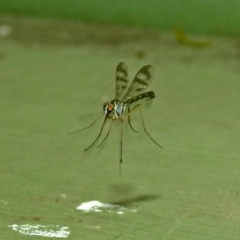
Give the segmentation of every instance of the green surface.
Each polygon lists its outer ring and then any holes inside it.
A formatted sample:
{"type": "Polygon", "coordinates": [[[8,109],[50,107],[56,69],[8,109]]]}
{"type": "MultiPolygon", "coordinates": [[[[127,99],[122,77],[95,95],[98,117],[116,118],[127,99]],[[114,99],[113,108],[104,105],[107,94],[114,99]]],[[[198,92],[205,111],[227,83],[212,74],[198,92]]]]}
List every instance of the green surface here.
{"type": "Polygon", "coordinates": [[[43,0],[39,1],[25,0],[1,0],[0,9],[0,13],[7,13],[19,15],[28,15],[62,19],[73,19],[87,22],[102,23],[107,24],[137,26],[148,28],[167,29],[172,31],[179,26],[191,32],[199,33],[225,35],[236,36],[240,37],[240,2],[237,0],[210,0],[185,0],[181,1],[175,0],[134,0],[128,1],[124,0],[120,1],[104,0],[100,1],[94,0],[43,0]]]}
{"type": "MultiPolygon", "coordinates": [[[[181,46],[175,40],[171,34],[154,32],[146,36],[146,31],[125,29],[120,36],[111,34],[118,29],[99,28],[95,26],[74,25],[52,22],[8,18],[3,21],[12,27],[12,35],[0,39],[1,96],[0,111],[1,154],[0,169],[0,239],[30,239],[6,226],[9,224],[50,224],[70,227],[70,239],[162,239],[166,240],[239,239],[240,209],[240,196],[239,192],[240,176],[240,143],[239,104],[240,100],[239,61],[239,47],[232,39],[212,39],[215,47],[198,50],[181,46]],[[105,95],[113,97],[115,67],[121,61],[127,62],[131,79],[138,69],[146,64],[153,64],[156,70],[154,80],[150,89],[155,91],[157,97],[153,101],[150,109],[143,109],[147,128],[152,135],[165,149],[160,149],[152,143],[144,133],[138,135],[126,129],[124,141],[124,160],[121,178],[118,173],[119,151],[119,131],[115,125],[108,140],[101,150],[94,149],[86,159],[82,158],[82,150],[90,144],[99,130],[98,126],[85,133],[66,135],[70,131],[87,126],[91,121],[91,116],[83,117],[90,113],[99,113],[102,109],[101,97],[105,95]],[[121,215],[106,213],[82,213],[75,209],[79,204],[91,200],[98,200],[102,202],[125,202],[129,208],[137,208],[138,212],[121,215]],[[88,30],[88,38],[80,38],[79,32],[88,30]],[[52,32],[50,26],[57,30],[52,32]],[[95,32],[94,38],[90,32],[95,32]]],[[[135,113],[132,118],[139,119],[139,114],[135,113]]]]}

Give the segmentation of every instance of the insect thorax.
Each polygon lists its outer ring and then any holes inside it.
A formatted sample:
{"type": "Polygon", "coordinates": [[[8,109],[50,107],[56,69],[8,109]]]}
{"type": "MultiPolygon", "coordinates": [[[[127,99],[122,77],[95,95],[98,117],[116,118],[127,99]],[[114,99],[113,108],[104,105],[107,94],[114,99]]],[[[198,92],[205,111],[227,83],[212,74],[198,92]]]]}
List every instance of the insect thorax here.
{"type": "Polygon", "coordinates": [[[104,104],[104,108],[105,114],[109,115],[108,116],[116,119],[117,118],[123,118],[126,110],[127,104],[128,103],[123,103],[123,101],[116,99],[115,99],[110,102],[111,103],[106,103],[104,104]]]}

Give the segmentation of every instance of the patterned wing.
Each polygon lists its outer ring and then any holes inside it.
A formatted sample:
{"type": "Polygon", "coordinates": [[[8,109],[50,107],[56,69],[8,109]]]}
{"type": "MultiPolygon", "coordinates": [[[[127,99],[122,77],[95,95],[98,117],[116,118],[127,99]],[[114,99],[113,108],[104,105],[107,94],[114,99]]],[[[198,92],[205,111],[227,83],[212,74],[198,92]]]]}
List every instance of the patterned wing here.
{"type": "Polygon", "coordinates": [[[122,62],[118,64],[116,70],[116,88],[115,97],[116,99],[120,99],[123,95],[127,88],[129,80],[128,77],[128,69],[125,63],[122,62]]]}
{"type": "Polygon", "coordinates": [[[151,82],[152,82],[154,74],[155,71],[153,66],[151,65],[146,65],[139,70],[129,87],[123,98],[123,99],[127,99],[135,96],[140,94],[147,89],[151,82]]]}

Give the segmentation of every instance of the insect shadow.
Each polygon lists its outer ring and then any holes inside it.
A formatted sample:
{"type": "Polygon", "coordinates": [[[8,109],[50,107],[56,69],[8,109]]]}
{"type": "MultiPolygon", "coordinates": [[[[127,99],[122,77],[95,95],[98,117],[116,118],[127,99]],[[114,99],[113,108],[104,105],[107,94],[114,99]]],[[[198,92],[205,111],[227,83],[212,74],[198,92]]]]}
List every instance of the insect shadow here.
{"type": "Polygon", "coordinates": [[[143,194],[137,194],[133,192],[135,192],[135,188],[134,185],[126,183],[123,183],[119,184],[112,184],[109,186],[109,190],[112,196],[113,194],[114,198],[118,198],[121,200],[118,200],[110,201],[110,203],[123,206],[129,206],[135,203],[142,202],[152,201],[158,199],[160,196],[156,194],[147,194],[149,193],[143,194]],[[127,194],[127,198],[126,196],[127,194]]]}

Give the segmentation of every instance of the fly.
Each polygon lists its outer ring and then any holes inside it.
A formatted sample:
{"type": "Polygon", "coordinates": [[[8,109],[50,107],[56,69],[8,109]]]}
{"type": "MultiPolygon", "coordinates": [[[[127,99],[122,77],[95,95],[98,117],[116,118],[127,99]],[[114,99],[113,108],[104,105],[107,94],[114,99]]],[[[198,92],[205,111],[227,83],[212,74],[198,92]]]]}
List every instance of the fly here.
{"type": "MultiPolygon", "coordinates": [[[[144,131],[148,136],[158,147],[162,148],[151,136],[146,129],[141,108],[139,103],[132,108],[131,109],[131,105],[136,102],[143,99],[150,100],[155,98],[155,93],[152,91],[145,92],[151,83],[153,79],[154,73],[154,67],[151,65],[147,65],[141,68],[136,75],[131,83],[129,87],[128,86],[129,81],[128,74],[128,69],[125,63],[122,62],[117,65],[116,72],[116,79],[115,98],[110,102],[105,102],[103,105],[103,109],[105,116],[99,133],[96,138],[91,145],[84,149],[84,152],[88,150],[95,144],[102,134],[103,129],[105,125],[107,119],[111,120],[110,126],[107,133],[101,142],[98,146],[99,147],[104,143],[108,136],[111,130],[112,124],[114,120],[120,120],[121,122],[120,150],[120,161],[119,168],[121,171],[121,164],[123,161],[123,124],[125,119],[128,118],[128,123],[130,127],[133,131],[137,132],[131,124],[130,115],[135,109],[139,108],[144,131]]],[[[69,133],[70,134],[78,132],[89,128],[95,124],[99,120],[99,116],[91,125],[85,128],[69,133]]]]}

